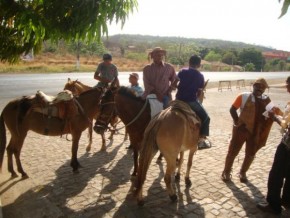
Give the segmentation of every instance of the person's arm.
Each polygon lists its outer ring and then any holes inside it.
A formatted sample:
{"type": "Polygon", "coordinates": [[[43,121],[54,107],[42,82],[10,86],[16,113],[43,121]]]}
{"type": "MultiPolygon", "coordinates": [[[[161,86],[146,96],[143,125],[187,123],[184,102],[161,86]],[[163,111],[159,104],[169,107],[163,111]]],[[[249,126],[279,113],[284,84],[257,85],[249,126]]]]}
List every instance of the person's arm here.
{"type": "Polygon", "coordinates": [[[95,80],[99,80],[100,82],[100,76],[99,76],[101,72],[100,67],[101,69],[101,64],[99,64],[95,72],[94,77],[95,80]]]}
{"type": "Polygon", "coordinates": [[[230,113],[234,123],[234,125],[237,125],[238,123],[239,118],[237,112],[237,108],[236,108],[232,105],[230,109],[230,113]]]}
{"type": "Polygon", "coordinates": [[[143,70],[143,80],[144,88],[145,90],[143,95],[147,96],[148,94],[152,94],[152,93],[156,94],[154,89],[155,89],[153,85],[151,84],[150,77],[150,66],[146,66],[143,70]]]}
{"type": "Polygon", "coordinates": [[[204,79],[204,75],[203,77],[202,75],[201,80],[197,93],[197,97],[198,99],[202,96],[200,95],[204,95],[204,86],[205,82],[204,79]]]}
{"type": "Polygon", "coordinates": [[[278,115],[281,114],[281,110],[279,108],[273,107],[271,111],[268,111],[268,114],[271,119],[275,122],[277,122],[281,127],[282,121],[282,117],[278,115]]]}
{"type": "Polygon", "coordinates": [[[242,95],[239,95],[235,100],[230,109],[230,113],[233,120],[234,125],[236,126],[238,123],[239,117],[237,111],[241,106],[242,102],[242,95]]]}

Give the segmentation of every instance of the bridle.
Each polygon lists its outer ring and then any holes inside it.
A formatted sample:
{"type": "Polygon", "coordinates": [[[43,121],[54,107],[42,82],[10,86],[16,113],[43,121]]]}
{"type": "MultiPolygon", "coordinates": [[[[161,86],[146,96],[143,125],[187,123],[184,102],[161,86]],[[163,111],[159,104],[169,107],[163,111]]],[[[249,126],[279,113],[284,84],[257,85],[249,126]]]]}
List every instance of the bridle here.
{"type": "MultiPolygon", "coordinates": [[[[98,127],[100,131],[103,130],[103,131],[108,130],[112,130],[108,128],[108,125],[114,114],[114,112],[118,113],[117,112],[116,110],[112,110],[113,111],[109,114],[111,115],[102,115],[99,117],[107,117],[106,121],[98,119],[97,120],[97,129],[98,127]]],[[[145,110],[148,103],[148,100],[146,99],[145,103],[141,109],[138,113],[130,122],[119,128],[113,129],[116,131],[118,131],[124,128],[129,126],[135,122],[142,114],[145,110]]],[[[115,104],[115,102],[107,102],[99,105],[102,107],[104,105],[111,104],[115,104]]]]}

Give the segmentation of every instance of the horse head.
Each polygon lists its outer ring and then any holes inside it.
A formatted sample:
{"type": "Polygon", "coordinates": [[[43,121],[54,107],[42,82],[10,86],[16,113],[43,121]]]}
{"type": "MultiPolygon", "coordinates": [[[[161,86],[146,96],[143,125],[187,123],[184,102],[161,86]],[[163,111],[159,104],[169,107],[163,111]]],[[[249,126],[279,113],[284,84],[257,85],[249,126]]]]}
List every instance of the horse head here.
{"type": "Polygon", "coordinates": [[[99,134],[103,134],[109,127],[108,126],[114,116],[116,116],[116,111],[114,99],[116,93],[118,88],[114,87],[110,87],[104,94],[101,99],[99,106],[100,107],[99,110],[100,112],[97,118],[95,119],[97,120],[95,125],[94,127],[94,131],[99,134]]]}
{"type": "Polygon", "coordinates": [[[68,90],[71,91],[74,96],[78,96],[83,92],[88,90],[92,88],[92,87],[86,85],[77,80],[71,80],[69,77],[68,80],[64,87],[64,90],[68,90]]]}
{"type": "Polygon", "coordinates": [[[78,95],[82,92],[79,92],[79,90],[77,86],[77,84],[78,80],[74,80],[74,81],[69,78],[68,79],[68,80],[64,87],[64,90],[68,90],[72,92],[73,95],[78,95]]]}

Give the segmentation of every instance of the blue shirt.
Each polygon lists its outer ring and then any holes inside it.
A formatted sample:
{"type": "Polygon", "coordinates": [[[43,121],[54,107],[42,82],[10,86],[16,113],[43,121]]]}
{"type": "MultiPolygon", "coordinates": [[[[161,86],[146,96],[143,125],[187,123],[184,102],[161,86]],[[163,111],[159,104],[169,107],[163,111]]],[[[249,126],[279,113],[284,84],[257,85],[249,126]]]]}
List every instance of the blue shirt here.
{"type": "Polygon", "coordinates": [[[198,90],[203,88],[204,86],[204,76],[198,70],[191,68],[187,68],[189,69],[182,69],[177,75],[180,80],[177,89],[176,99],[187,102],[192,102],[197,100],[197,96],[198,90]]]}
{"type": "Polygon", "coordinates": [[[128,87],[135,91],[137,96],[138,97],[142,96],[144,91],[143,91],[142,87],[138,86],[140,85],[139,84],[135,85],[131,86],[132,85],[128,86],[128,87]]]}

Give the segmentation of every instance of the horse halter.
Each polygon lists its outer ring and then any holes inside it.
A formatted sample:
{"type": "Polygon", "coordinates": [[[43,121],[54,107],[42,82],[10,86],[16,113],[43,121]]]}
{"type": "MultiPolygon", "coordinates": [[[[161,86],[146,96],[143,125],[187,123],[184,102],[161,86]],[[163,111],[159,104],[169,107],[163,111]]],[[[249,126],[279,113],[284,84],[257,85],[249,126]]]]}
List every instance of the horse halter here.
{"type": "Polygon", "coordinates": [[[99,104],[100,110],[100,115],[97,119],[96,123],[94,127],[95,132],[98,134],[102,134],[107,130],[110,128],[108,126],[111,120],[116,113],[115,107],[113,110],[111,110],[110,114],[108,114],[102,113],[105,105],[115,104],[115,102],[113,101],[110,102],[102,103],[99,104]]]}

